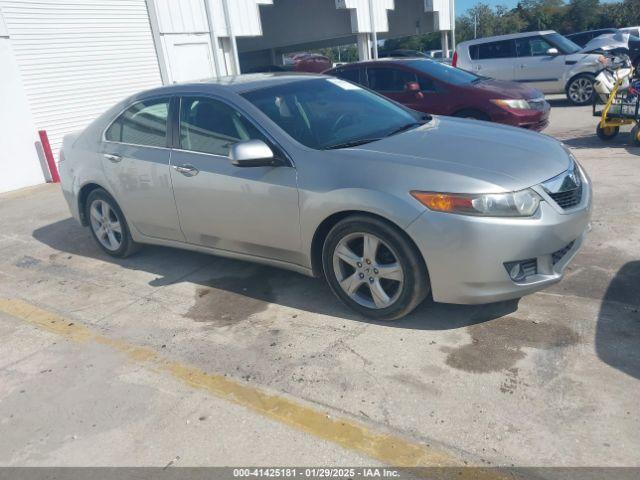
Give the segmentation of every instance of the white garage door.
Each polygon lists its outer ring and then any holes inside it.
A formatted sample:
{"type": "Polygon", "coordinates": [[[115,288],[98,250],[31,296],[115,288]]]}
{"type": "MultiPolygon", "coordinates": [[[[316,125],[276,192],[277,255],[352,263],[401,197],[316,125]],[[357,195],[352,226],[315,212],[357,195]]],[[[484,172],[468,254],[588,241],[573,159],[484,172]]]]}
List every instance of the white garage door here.
{"type": "Polygon", "coordinates": [[[12,43],[36,127],[47,130],[56,159],[64,135],[81,129],[119,100],[138,91],[162,84],[145,0],[0,0],[0,5],[12,43]]]}

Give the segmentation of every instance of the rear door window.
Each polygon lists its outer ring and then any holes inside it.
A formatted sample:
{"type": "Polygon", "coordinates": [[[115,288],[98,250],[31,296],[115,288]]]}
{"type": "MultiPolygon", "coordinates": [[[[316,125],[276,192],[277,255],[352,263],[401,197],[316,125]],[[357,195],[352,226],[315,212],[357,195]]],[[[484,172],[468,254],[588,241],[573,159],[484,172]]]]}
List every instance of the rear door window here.
{"type": "Polygon", "coordinates": [[[483,60],[515,57],[515,48],[513,39],[501,41],[491,42],[473,45],[469,46],[471,58],[474,60],[483,60]]]}
{"type": "Polygon", "coordinates": [[[108,141],[145,146],[160,147],[167,147],[167,123],[170,99],[167,98],[161,99],[147,100],[136,103],[123,112],[111,125],[105,132],[105,139],[108,141]]]}

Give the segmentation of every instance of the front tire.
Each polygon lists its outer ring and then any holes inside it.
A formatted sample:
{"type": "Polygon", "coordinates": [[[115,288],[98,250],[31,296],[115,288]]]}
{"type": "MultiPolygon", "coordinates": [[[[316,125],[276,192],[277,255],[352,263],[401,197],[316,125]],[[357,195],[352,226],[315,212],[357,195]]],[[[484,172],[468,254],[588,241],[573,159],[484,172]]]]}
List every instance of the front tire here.
{"type": "Polygon", "coordinates": [[[593,98],[595,94],[594,86],[595,78],[592,74],[585,73],[574,76],[568,83],[566,87],[566,95],[568,99],[573,105],[580,106],[588,105],[593,103],[593,98]]]}
{"type": "Polygon", "coordinates": [[[136,252],[139,248],[139,244],[133,241],[125,217],[117,203],[105,190],[99,188],[94,190],[89,194],[85,206],[85,217],[88,221],[93,238],[101,249],[110,256],[121,258],[125,258],[136,252]]]}
{"type": "Polygon", "coordinates": [[[619,131],[619,127],[608,126],[603,128],[598,124],[596,129],[596,133],[599,138],[604,141],[610,141],[618,135],[619,131]]]}
{"type": "Polygon", "coordinates": [[[430,289],[428,274],[421,254],[403,232],[383,220],[362,215],[358,215],[345,218],[334,226],[325,239],[322,256],[324,273],[327,281],[334,294],[350,308],[364,316],[378,320],[396,320],[410,313],[424,300],[430,289]]]}

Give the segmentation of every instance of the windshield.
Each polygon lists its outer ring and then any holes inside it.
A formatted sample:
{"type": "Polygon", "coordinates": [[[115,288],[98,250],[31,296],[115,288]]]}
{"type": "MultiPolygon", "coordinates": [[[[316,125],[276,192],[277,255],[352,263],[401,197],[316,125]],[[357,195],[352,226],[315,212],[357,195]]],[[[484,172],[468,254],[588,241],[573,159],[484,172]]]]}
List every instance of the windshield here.
{"type": "Polygon", "coordinates": [[[378,95],[349,82],[336,78],[320,79],[297,81],[244,93],[243,97],[256,106],[288,134],[303,145],[315,149],[337,148],[376,140],[403,130],[417,124],[419,116],[415,116],[396,104],[378,95]]]}
{"type": "Polygon", "coordinates": [[[432,77],[445,83],[456,85],[463,85],[472,83],[479,80],[480,77],[470,72],[453,67],[442,63],[429,60],[413,60],[415,61],[408,62],[409,66],[432,77]]]}
{"type": "Polygon", "coordinates": [[[561,53],[566,54],[571,54],[576,53],[581,50],[581,47],[572,41],[565,37],[557,33],[543,35],[545,36],[543,37],[559,49],[561,53]]]}

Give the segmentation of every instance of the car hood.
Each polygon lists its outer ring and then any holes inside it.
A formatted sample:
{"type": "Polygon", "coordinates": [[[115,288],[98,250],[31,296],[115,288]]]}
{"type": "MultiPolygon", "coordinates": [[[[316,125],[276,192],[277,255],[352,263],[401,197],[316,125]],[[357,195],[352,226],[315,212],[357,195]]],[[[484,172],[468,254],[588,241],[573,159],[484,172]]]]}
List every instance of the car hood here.
{"type": "Polygon", "coordinates": [[[617,33],[600,35],[589,41],[581,51],[582,52],[587,53],[602,49],[604,51],[619,48],[628,48],[630,34],[619,32],[617,33]]]}
{"type": "MultiPolygon", "coordinates": [[[[567,151],[561,143],[551,137],[522,129],[473,120],[434,116],[430,122],[418,128],[344,151],[351,156],[377,163],[384,162],[390,165],[387,175],[395,176],[402,174],[418,176],[420,184],[435,191],[462,193],[490,193],[521,190],[541,183],[563,172],[570,166],[571,160],[567,151]]],[[[384,172],[370,164],[370,171],[384,172]]]]}
{"type": "Polygon", "coordinates": [[[582,64],[590,64],[599,65],[598,58],[602,55],[591,53],[586,53],[581,51],[573,54],[565,55],[565,62],[574,62],[582,64]]]}
{"type": "Polygon", "coordinates": [[[476,91],[480,90],[492,95],[495,99],[532,99],[544,97],[541,91],[531,87],[514,82],[491,79],[482,79],[484,80],[474,83],[469,87],[476,91]]]}

